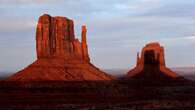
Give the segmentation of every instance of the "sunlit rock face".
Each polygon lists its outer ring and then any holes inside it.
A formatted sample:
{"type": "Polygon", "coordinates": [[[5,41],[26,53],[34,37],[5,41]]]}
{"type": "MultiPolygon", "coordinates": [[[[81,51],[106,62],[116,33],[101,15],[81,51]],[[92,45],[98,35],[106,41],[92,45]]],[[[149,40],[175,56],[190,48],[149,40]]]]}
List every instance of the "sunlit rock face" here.
{"type": "Polygon", "coordinates": [[[136,67],[128,72],[128,76],[131,77],[137,78],[150,79],[158,79],[171,78],[175,78],[179,77],[176,73],[172,72],[169,68],[166,67],[164,55],[164,49],[159,43],[155,42],[154,43],[150,43],[148,44],[142,49],[141,54],[140,56],[138,52],[137,59],[137,63],[136,67]]]}
{"type": "Polygon", "coordinates": [[[38,59],[45,58],[63,58],[64,60],[77,59],[85,61],[89,61],[88,51],[86,41],[86,33],[87,31],[85,26],[82,27],[82,42],[80,43],[78,39],[75,38],[74,31],[74,26],[73,21],[65,17],[61,17],[57,16],[58,17],[52,17],[49,15],[46,14],[42,16],[39,19],[37,26],[36,38],[37,46],[36,44],[37,50],[37,55],[38,59]]]}
{"type": "Polygon", "coordinates": [[[90,62],[87,45],[86,36],[87,31],[86,26],[82,26],[81,37],[82,38],[81,42],[77,39],[75,38],[74,31],[74,25],[73,21],[65,17],[59,17],[61,16],[53,17],[49,16],[51,15],[45,14],[41,16],[40,17],[37,25],[36,36],[36,42],[37,60],[26,68],[20,71],[8,79],[10,81],[45,81],[49,80],[72,81],[95,80],[109,80],[114,79],[113,77],[101,71],[93,65],[90,62]]]}

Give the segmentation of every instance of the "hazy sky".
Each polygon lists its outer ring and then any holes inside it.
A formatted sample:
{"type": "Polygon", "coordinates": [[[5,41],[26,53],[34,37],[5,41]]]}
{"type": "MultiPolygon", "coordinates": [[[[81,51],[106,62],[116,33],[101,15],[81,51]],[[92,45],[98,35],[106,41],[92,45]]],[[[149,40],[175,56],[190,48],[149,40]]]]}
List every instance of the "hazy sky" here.
{"type": "Polygon", "coordinates": [[[101,68],[132,68],[135,64],[136,54],[147,42],[154,41],[158,41],[165,47],[166,61],[167,65],[171,67],[191,66],[195,66],[195,0],[0,0],[0,71],[18,71],[34,61],[36,57],[35,48],[35,30],[38,17],[44,13],[50,14],[53,16],[59,15],[60,16],[65,16],[74,20],[76,34],[79,39],[80,37],[80,28],[82,24],[86,24],[88,29],[88,42],[91,60],[97,66],[101,68]]]}

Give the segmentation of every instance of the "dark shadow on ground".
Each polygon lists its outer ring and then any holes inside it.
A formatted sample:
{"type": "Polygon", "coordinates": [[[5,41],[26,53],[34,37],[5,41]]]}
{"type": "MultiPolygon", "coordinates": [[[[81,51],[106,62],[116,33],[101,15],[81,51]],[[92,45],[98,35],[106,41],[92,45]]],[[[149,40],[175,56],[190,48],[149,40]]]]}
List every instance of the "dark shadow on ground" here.
{"type": "Polygon", "coordinates": [[[195,104],[194,106],[195,98],[195,84],[194,82],[181,79],[164,80],[160,81],[147,80],[127,79],[122,80],[106,81],[92,81],[64,82],[60,81],[38,82],[8,82],[4,81],[0,82],[0,109],[5,110],[16,110],[14,109],[23,110],[81,110],[116,110],[120,109],[125,110],[162,110],[176,110],[191,109],[195,109],[195,104]]]}

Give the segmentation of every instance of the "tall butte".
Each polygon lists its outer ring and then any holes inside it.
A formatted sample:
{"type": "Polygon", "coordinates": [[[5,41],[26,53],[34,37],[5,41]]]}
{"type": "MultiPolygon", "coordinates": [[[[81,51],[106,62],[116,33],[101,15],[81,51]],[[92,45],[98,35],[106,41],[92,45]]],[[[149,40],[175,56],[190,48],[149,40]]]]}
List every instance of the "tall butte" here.
{"type": "Polygon", "coordinates": [[[134,78],[149,79],[155,80],[155,79],[159,80],[160,79],[172,79],[179,78],[179,76],[168,68],[166,67],[164,53],[164,49],[159,43],[155,42],[147,44],[147,45],[143,48],[141,52],[141,57],[138,52],[137,57],[137,63],[136,67],[128,72],[127,76],[130,77],[134,78]]]}
{"type": "Polygon", "coordinates": [[[101,71],[93,65],[90,63],[90,59],[88,53],[88,49],[86,39],[86,35],[87,31],[86,26],[82,26],[82,30],[81,35],[82,39],[81,43],[78,39],[75,38],[74,31],[74,26],[73,21],[65,17],[52,17],[49,15],[45,14],[40,17],[37,25],[36,36],[36,44],[37,60],[26,68],[20,71],[9,78],[7,79],[10,81],[50,81],[54,80],[67,81],[72,81],[95,80],[109,80],[113,79],[113,77],[101,71]]]}

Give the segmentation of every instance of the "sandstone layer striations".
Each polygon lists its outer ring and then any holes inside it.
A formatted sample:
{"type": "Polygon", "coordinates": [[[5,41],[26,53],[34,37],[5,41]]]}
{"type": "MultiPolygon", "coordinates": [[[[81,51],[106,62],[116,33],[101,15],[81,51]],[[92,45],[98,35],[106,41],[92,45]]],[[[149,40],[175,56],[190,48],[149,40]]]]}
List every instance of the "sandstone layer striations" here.
{"type": "Polygon", "coordinates": [[[150,79],[165,79],[178,78],[179,76],[168,68],[166,67],[164,53],[164,49],[159,43],[155,42],[154,43],[150,43],[145,46],[142,50],[141,53],[141,57],[138,52],[137,57],[137,62],[136,67],[128,72],[128,76],[131,77],[135,78],[150,79]]]}
{"type": "Polygon", "coordinates": [[[55,80],[66,81],[72,81],[95,80],[109,80],[113,79],[113,77],[108,75],[101,71],[93,65],[90,63],[90,59],[88,53],[88,49],[87,45],[86,36],[87,31],[86,26],[82,26],[82,30],[81,35],[82,39],[81,42],[77,39],[75,38],[74,29],[74,25],[73,21],[65,17],[61,17],[59,16],[55,17],[51,17],[50,15],[45,14],[40,17],[37,25],[36,34],[36,44],[37,60],[26,68],[20,71],[12,76],[7,80],[12,81],[43,81],[52,80],[57,81],[55,80]]]}

